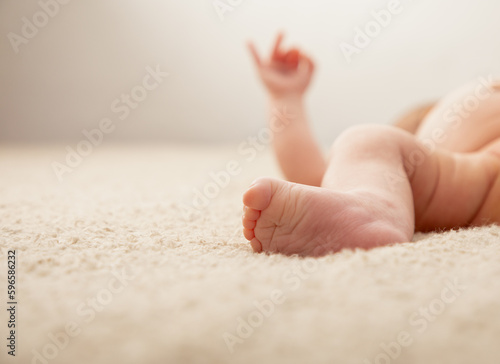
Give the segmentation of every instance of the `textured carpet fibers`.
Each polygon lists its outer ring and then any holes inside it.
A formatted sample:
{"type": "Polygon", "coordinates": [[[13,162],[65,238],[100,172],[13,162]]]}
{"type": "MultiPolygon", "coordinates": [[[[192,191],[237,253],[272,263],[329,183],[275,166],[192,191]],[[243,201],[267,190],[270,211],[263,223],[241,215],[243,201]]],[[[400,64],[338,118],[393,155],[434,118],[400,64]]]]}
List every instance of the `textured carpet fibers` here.
{"type": "Polygon", "coordinates": [[[0,296],[2,308],[0,315],[0,363],[332,363],[500,363],[500,227],[493,226],[415,236],[414,242],[366,251],[345,251],[315,260],[253,253],[240,233],[241,195],[253,178],[263,175],[279,176],[269,150],[239,155],[237,147],[166,146],[132,147],[100,145],[71,171],[66,170],[59,182],[51,163],[65,161],[65,147],[0,146],[0,296]],[[8,312],[7,262],[9,250],[16,250],[15,308],[8,312]],[[9,320],[15,317],[15,357],[8,355],[9,320]]]}

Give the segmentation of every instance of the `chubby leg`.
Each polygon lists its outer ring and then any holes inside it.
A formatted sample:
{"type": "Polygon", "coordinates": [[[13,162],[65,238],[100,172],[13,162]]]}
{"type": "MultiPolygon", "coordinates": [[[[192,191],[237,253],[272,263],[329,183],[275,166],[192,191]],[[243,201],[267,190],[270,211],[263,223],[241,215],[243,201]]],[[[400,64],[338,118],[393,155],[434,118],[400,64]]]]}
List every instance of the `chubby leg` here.
{"type": "Polygon", "coordinates": [[[429,113],[422,122],[415,135],[430,148],[437,147],[457,152],[472,152],[480,150],[484,147],[500,137],[500,84],[491,78],[481,78],[454,91],[442,99],[429,113]]]}
{"type": "Polygon", "coordinates": [[[483,153],[467,155],[457,154],[438,149],[432,153],[411,134],[394,127],[370,125],[352,128],[341,135],[334,144],[332,157],[320,188],[263,178],[256,181],[244,195],[245,212],[243,218],[244,234],[256,252],[262,251],[315,256],[337,251],[343,248],[368,248],[411,240],[415,229],[428,230],[438,227],[447,228],[468,225],[477,213],[498,170],[498,160],[483,153]],[[456,195],[464,196],[457,200],[456,195]]]}

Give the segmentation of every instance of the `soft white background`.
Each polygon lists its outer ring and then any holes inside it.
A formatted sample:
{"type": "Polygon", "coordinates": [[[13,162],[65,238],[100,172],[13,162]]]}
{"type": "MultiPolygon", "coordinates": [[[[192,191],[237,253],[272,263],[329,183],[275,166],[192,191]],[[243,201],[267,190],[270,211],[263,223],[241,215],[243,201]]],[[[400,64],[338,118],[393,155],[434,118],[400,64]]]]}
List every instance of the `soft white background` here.
{"type": "Polygon", "coordinates": [[[257,78],[244,44],[246,39],[254,39],[262,53],[267,52],[278,29],[286,31],[285,45],[298,45],[311,54],[317,63],[317,72],[307,98],[309,113],[315,132],[323,143],[329,143],[345,127],[358,123],[388,123],[409,107],[435,98],[455,87],[480,75],[493,74],[500,77],[500,0],[401,0],[403,9],[369,46],[349,64],[342,55],[338,44],[352,41],[356,27],[363,27],[371,18],[371,11],[386,8],[389,1],[369,0],[245,0],[221,21],[209,0],[74,0],[60,8],[59,12],[27,45],[21,45],[18,55],[14,52],[7,37],[8,32],[21,33],[22,17],[31,18],[40,7],[37,1],[0,0],[0,142],[31,141],[45,142],[82,140],[82,129],[95,128],[103,116],[116,120],[116,131],[105,137],[107,141],[137,141],[240,142],[266,125],[266,96],[257,78]],[[113,100],[141,82],[146,66],[158,64],[171,75],[124,121],[119,121],[109,108],[113,100]]]}

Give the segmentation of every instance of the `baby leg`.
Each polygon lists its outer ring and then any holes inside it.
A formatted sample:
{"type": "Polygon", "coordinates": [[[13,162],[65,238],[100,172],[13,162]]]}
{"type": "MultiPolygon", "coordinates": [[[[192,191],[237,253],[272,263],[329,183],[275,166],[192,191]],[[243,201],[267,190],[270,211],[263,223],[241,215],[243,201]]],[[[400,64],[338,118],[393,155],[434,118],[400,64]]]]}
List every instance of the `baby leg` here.
{"type": "Polygon", "coordinates": [[[423,121],[416,133],[417,137],[430,148],[438,147],[457,152],[471,152],[479,150],[496,139],[500,137],[500,86],[491,80],[481,79],[473,83],[468,84],[444,97],[432,110],[423,121]]]}
{"type": "Polygon", "coordinates": [[[255,251],[263,251],[316,256],[346,248],[368,248],[411,240],[416,226],[424,230],[467,225],[475,215],[486,195],[495,172],[484,154],[461,155],[439,150],[429,153],[427,148],[412,135],[395,127],[370,125],[351,128],[340,136],[334,144],[332,157],[320,188],[265,178],[257,180],[244,195],[243,200],[246,207],[243,219],[244,233],[255,251]],[[463,199],[455,199],[462,193],[463,199]]]}

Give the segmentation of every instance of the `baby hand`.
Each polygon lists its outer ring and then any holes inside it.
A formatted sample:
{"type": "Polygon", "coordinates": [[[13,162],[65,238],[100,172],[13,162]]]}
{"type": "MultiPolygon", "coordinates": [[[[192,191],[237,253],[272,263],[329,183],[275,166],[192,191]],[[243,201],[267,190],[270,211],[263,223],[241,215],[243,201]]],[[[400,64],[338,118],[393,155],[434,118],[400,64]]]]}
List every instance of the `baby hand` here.
{"type": "Polygon", "coordinates": [[[293,48],[287,51],[281,51],[280,46],[284,34],[279,33],[276,40],[270,59],[265,61],[261,60],[253,43],[249,42],[248,45],[250,51],[253,56],[256,65],[261,79],[272,97],[279,98],[293,96],[302,96],[310,82],[314,68],[314,63],[308,56],[293,48]]]}

